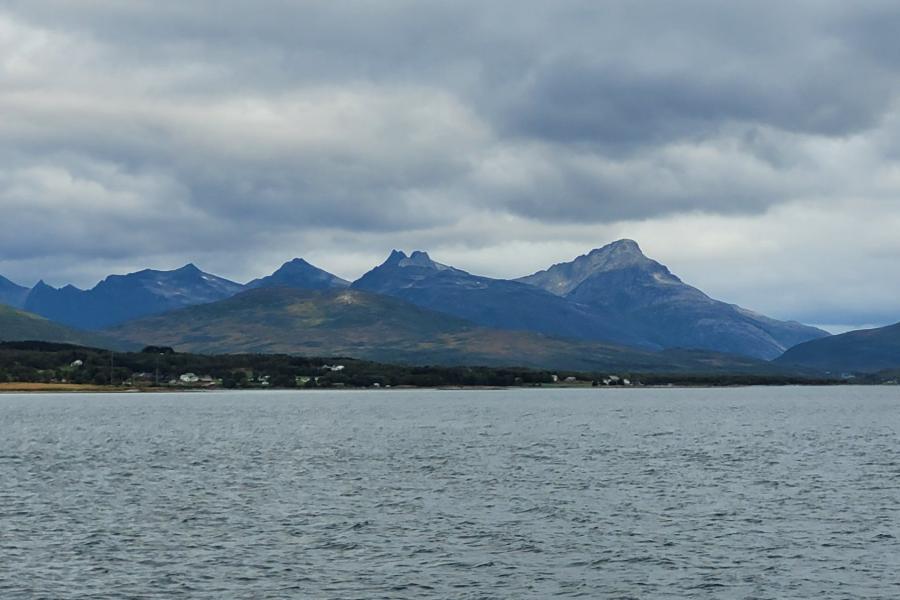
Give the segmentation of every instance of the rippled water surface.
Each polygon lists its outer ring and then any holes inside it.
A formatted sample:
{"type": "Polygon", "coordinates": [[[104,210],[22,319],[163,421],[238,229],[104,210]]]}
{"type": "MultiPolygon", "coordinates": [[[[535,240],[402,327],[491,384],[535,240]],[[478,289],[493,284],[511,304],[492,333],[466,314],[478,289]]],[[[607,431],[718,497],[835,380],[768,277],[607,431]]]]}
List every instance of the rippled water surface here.
{"type": "Polygon", "coordinates": [[[759,388],[722,390],[681,390],[280,392],[149,395],[5,395],[0,402],[0,598],[682,598],[900,598],[900,388],[759,388]]]}

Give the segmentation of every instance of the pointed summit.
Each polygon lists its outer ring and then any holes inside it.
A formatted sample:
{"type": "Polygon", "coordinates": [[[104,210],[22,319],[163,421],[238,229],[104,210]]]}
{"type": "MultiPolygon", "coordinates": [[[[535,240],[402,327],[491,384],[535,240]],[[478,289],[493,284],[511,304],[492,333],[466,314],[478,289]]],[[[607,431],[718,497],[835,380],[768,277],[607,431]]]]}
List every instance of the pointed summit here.
{"type": "Polygon", "coordinates": [[[587,339],[599,339],[627,343],[632,341],[630,334],[587,313],[580,307],[550,293],[522,283],[479,276],[435,261],[424,251],[416,251],[408,256],[395,250],[384,263],[368,272],[352,284],[353,289],[396,297],[421,307],[453,315],[480,325],[505,329],[532,331],[550,335],[587,339]]]}
{"type": "Polygon", "coordinates": [[[589,254],[600,253],[613,253],[639,255],[644,256],[642,251],[638,243],[631,239],[623,238],[600,248],[592,250],[589,254]]]}
{"type": "Polygon", "coordinates": [[[393,249],[387,259],[383,262],[381,266],[394,266],[398,265],[402,261],[408,259],[407,255],[402,250],[393,249]]]}
{"type": "Polygon", "coordinates": [[[517,280],[523,283],[537,286],[557,295],[565,296],[594,274],[629,268],[635,268],[658,272],[665,275],[672,276],[664,266],[646,257],[636,241],[629,239],[621,239],[582,255],[569,262],[556,264],[548,269],[517,280]]]}
{"type": "Polygon", "coordinates": [[[517,281],[536,286],[612,319],[643,339],[663,348],[696,348],[740,354],[766,359],[774,358],[794,344],[824,335],[823,331],[793,323],[786,323],[753,314],[743,309],[711,298],[698,289],[684,283],[665,266],[645,256],[635,241],[623,239],[594,250],[569,262],[556,265],[517,281]]]}
{"type": "Polygon", "coordinates": [[[389,289],[414,285],[439,273],[469,276],[465,272],[432,260],[426,252],[419,250],[413,251],[409,256],[396,248],[382,264],[366,273],[351,285],[355,288],[384,294],[389,289]]]}
{"type": "Polygon", "coordinates": [[[642,252],[639,245],[635,240],[628,238],[622,238],[606,245],[604,248],[613,249],[625,249],[633,251],[642,252]]]}
{"type": "Polygon", "coordinates": [[[313,265],[301,258],[296,258],[285,263],[270,276],[254,280],[247,284],[247,288],[287,287],[296,289],[319,290],[343,288],[349,286],[349,282],[336,276],[313,265]]]}
{"type": "Polygon", "coordinates": [[[399,250],[394,249],[380,267],[397,267],[401,268],[414,267],[418,267],[437,270],[444,270],[451,267],[436,262],[431,259],[427,252],[419,250],[415,250],[409,255],[399,250]]]}

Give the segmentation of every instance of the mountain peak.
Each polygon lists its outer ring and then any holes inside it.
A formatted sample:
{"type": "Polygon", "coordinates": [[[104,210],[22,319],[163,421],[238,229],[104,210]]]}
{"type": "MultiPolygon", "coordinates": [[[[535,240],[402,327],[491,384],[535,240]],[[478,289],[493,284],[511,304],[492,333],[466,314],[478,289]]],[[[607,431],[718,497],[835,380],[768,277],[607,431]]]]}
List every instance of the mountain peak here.
{"type": "Polygon", "coordinates": [[[645,271],[656,273],[665,278],[674,278],[665,267],[644,255],[638,243],[630,239],[620,239],[576,258],[569,262],[555,264],[548,269],[520,279],[518,281],[540,287],[558,295],[567,295],[587,279],[597,274],[635,268],[645,271]]]}
{"type": "Polygon", "coordinates": [[[300,258],[294,258],[284,264],[269,276],[254,280],[247,284],[247,288],[253,289],[258,288],[283,287],[301,289],[315,290],[341,288],[347,287],[350,283],[313,265],[304,259],[300,258]]]}
{"type": "Polygon", "coordinates": [[[402,268],[409,267],[416,267],[442,271],[451,268],[447,266],[432,260],[427,252],[419,250],[415,250],[409,255],[399,250],[394,249],[391,253],[382,266],[389,267],[398,267],[402,268]]]}
{"type": "Polygon", "coordinates": [[[400,261],[405,260],[409,257],[401,250],[393,249],[388,257],[383,264],[386,266],[389,265],[397,265],[400,261]]]}
{"type": "Polygon", "coordinates": [[[418,250],[415,250],[406,260],[401,262],[401,266],[414,266],[430,268],[434,268],[440,270],[446,269],[447,267],[436,262],[431,259],[427,252],[418,250]]]}
{"type": "Polygon", "coordinates": [[[175,270],[176,272],[183,273],[198,273],[203,272],[193,263],[188,263],[180,268],[175,270]]]}
{"type": "Polygon", "coordinates": [[[589,254],[607,252],[607,253],[611,252],[633,254],[644,256],[644,255],[638,243],[632,239],[624,238],[606,245],[606,246],[592,250],[589,254]]]}
{"type": "Polygon", "coordinates": [[[280,274],[295,273],[300,273],[311,270],[316,270],[318,269],[302,258],[295,258],[282,264],[272,275],[280,274]]]}

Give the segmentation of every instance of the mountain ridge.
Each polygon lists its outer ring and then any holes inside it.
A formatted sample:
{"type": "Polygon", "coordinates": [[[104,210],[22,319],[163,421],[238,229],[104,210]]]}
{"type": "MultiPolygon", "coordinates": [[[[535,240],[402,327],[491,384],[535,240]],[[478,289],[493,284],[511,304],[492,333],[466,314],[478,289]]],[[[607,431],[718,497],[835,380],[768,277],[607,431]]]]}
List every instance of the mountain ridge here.
{"type": "Polygon", "coordinates": [[[817,369],[837,374],[852,373],[872,373],[900,368],[900,322],[884,327],[852,331],[826,338],[805,342],[791,348],[773,362],[786,366],[798,366],[817,369]]]}
{"type": "Polygon", "coordinates": [[[270,275],[253,280],[246,284],[245,289],[280,286],[302,289],[330,289],[348,287],[351,283],[315,266],[301,258],[294,258],[284,264],[270,275]]]}
{"type": "Polygon", "coordinates": [[[170,346],[183,351],[210,353],[282,353],[318,356],[326,355],[415,364],[514,366],[563,369],[701,372],[760,372],[777,368],[753,359],[711,353],[670,351],[660,353],[614,345],[558,338],[528,332],[488,329],[451,315],[419,307],[399,299],[355,289],[327,290],[303,290],[275,287],[249,290],[219,302],[193,306],[123,324],[103,332],[121,342],[170,346]]]}
{"type": "Polygon", "coordinates": [[[223,299],[243,289],[242,285],[202,271],[191,262],[180,268],[168,271],[147,269],[123,275],[110,275],[89,290],[83,290],[71,285],[55,288],[41,281],[30,291],[24,305],[26,310],[63,324],[83,329],[96,330],[149,314],[160,313],[187,305],[223,299]]]}
{"type": "Polygon", "coordinates": [[[220,301],[246,290],[271,287],[320,290],[355,289],[390,296],[423,308],[462,318],[485,328],[535,332],[550,336],[626,345],[642,349],[691,348],[773,359],[795,344],[829,335],[823,331],[794,322],[779,321],[712,298],[684,282],[662,264],[646,256],[636,241],[624,238],[525,277],[512,280],[483,277],[433,260],[426,251],[404,252],[396,249],[381,263],[351,283],[321,269],[299,257],[286,262],[271,274],[243,285],[202,271],[193,262],[171,271],[147,269],[124,275],[110,275],[88,291],[69,285],[57,289],[41,281],[30,290],[22,303],[22,308],[75,328],[96,330],[190,306],[220,301]]]}
{"type": "Polygon", "coordinates": [[[627,331],[571,302],[538,288],[514,281],[477,276],[457,268],[435,262],[422,250],[408,255],[395,249],[385,261],[352,283],[351,288],[395,297],[424,308],[446,313],[491,328],[527,331],[576,339],[585,339],[637,346],[647,346],[627,331]]]}
{"type": "Polygon", "coordinates": [[[70,343],[94,347],[116,349],[129,347],[131,345],[122,343],[95,332],[80,331],[48,320],[43,317],[7,306],[0,304],[0,341],[38,341],[70,343]]]}
{"type": "Polygon", "coordinates": [[[516,280],[535,286],[593,309],[626,326],[646,341],[664,347],[687,347],[743,354],[769,360],[776,358],[793,345],[828,335],[827,332],[791,321],[779,321],[738,306],[714,299],[698,289],[685,283],[662,264],[645,256],[636,242],[624,238],[569,261],[516,280]]]}

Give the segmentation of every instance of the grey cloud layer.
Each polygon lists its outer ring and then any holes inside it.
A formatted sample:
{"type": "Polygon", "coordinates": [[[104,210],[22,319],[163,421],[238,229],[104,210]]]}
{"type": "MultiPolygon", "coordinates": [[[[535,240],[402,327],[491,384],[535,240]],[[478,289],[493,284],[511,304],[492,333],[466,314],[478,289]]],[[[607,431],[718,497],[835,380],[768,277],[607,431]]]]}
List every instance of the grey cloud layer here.
{"type": "MultiPolygon", "coordinates": [[[[224,275],[249,278],[278,255],[319,254],[353,270],[392,246],[421,241],[465,257],[533,244],[550,256],[579,244],[597,245],[650,223],[662,240],[668,220],[686,215],[720,215],[732,224],[776,214],[779,207],[801,204],[845,220],[847,201],[897,198],[897,105],[900,8],[889,2],[796,1],[729,4],[718,2],[426,2],[165,1],[23,0],[5,3],[0,14],[0,203],[8,217],[0,227],[0,270],[27,283],[34,268],[59,282],[71,277],[84,285],[110,267],[168,266],[203,255],[232,270],[224,275]]],[[[499,266],[477,263],[494,274],[516,275],[531,264],[499,266]]],[[[886,312],[861,304],[844,311],[855,319],[886,312]]],[[[879,207],[882,218],[897,210],[890,202],[879,207]]]]}

